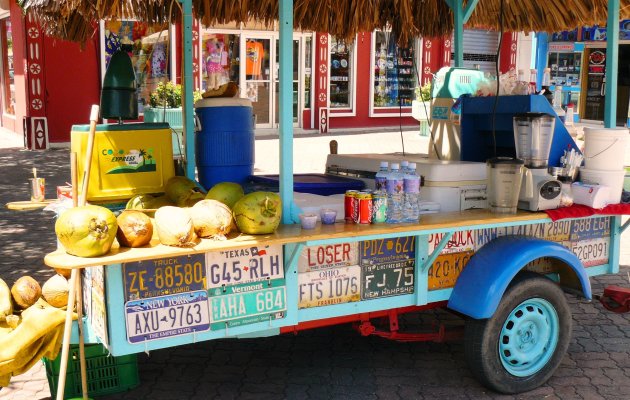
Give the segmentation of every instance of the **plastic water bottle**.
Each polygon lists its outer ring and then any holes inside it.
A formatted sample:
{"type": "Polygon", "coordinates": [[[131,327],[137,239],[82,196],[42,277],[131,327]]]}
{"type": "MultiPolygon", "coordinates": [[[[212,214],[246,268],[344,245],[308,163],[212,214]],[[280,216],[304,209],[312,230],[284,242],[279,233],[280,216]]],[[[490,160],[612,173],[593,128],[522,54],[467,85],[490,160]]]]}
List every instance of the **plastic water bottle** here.
{"type": "Polygon", "coordinates": [[[403,217],[402,213],[404,192],[404,180],[403,175],[399,172],[399,163],[392,163],[390,171],[387,178],[387,222],[390,223],[397,223],[402,222],[403,217]]]}
{"type": "Polygon", "coordinates": [[[409,165],[409,162],[406,160],[402,160],[400,163],[400,173],[404,175],[405,174],[407,173],[409,165]]]}
{"type": "Polygon", "coordinates": [[[403,219],[406,222],[418,222],[419,212],[420,177],[416,172],[416,163],[410,163],[408,170],[404,176],[404,196],[403,219]]]}
{"type": "Polygon", "coordinates": [[[389,173],[388,169],[389,165],[387,161],[380,161],[380,167],[379,171],[375,174],[375,188],[377,191],[381,191],[385,192],[386,190],[387,178],[389,173]]]}

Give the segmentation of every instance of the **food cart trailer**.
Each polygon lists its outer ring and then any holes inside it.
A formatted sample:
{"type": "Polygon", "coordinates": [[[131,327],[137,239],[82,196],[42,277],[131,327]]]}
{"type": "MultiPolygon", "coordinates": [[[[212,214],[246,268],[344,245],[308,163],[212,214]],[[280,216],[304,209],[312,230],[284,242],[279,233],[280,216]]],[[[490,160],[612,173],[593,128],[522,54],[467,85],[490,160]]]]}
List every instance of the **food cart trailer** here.
{"type": "MultiPolygon", "coordinates": [[[[353,321],[362,335],[376,334],[398,340],[441,340],[449,336],[443,329],[429,335],[408,335],[397,330],[399,314],[444,306],[466,319],[466,356],[476,377],[488,387],[507,394],[528,391],[546,382],[560,363],[571,338],[571,315],[563,290],[591,300],[590,276],[618,272],[620,235],[627,227],[617,215],[597,215],[553,221],[543,212],[519,212],[513,215],[494,214],[485,209],[423,216],[419,223],[376,225],[337,224],[306,231],[292,221],[292,124],[290,112],[282,112],[280,125],[281,167],[280,190],[283,203],[284,222],[273,235],[243,235],[220,242],[204,239],[194,248],[166,247],[154,240],[149,247],[132,249],[114,247],[108,255],[96,258],[78,258],[59,250],[47,255],[44,262],[51,267],[83,270],[83,280],[92,306],[84,323],[88,342],[102,342],[114,357],[213,339],[269,336],[353,321]],[[388,318],[389,332],[378,330],[372,322],[373,318],[388,318]]],[[[280,1],[279,5],[280,35],[280,109],[291,110],[291,36],[293,24],[293,1],[280,1]]],[[[191,42],[192,0],[182,0],[184,39],[185,126],[187,143],[193,143],[191,42]]],[[[462,64],[462,25],[471,15],[478,1],[447,0],[455,18],[455,64],[462,64]]],[[[194,150],[187,145],[187,176],[195,177],[194,150]]],[[[610,72],[609,103],[614,104],[616,61],[610,72]]],[[[619,0],[609,0],[609,22],[618,19],[619,0]]],[[[607,107],[607,127],[613,123],[615,108],[607,107]]],[[[616,35],[611,31],[609,46],[616,45],[616,35]]],[[[609,51],[614,60],[615,49],[609,51]]]]}

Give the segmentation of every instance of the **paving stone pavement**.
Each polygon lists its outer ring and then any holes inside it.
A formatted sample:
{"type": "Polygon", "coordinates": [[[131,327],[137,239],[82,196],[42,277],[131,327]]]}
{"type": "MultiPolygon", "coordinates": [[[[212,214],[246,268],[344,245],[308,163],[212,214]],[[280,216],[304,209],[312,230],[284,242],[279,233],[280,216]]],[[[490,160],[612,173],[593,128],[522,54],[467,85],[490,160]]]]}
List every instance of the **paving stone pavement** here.
{"type": "MultiPolygon", "coordinates": [[[[473,377],[464,360],[462,341],[444,344],[426,343],[397,343],[374,337],[361,337],[347,325],[267,338],[211,341],[138,355],[141,385],[131,391],[101,398],[107,400],[130,399],[388,399],[628,399],[630,395],[630,315],[609,313],[597,302],[587,302],[568,295],[573,315],[573,338],[562,364],[548,383],[531,392],[516,396],[503,396],[485,389],[473,377]]],[[[4,208],[4,202],[28,199],[27,181],[33,166],[38,167],[39,174],[47,179],[47,197],[54,196],[54,188],[69,178],[68,150],[34,152],[14,149],[0,149],[0,276],[10,282],[27,273],[43,283],[53,272],[43,264],[43,256],[55,248],[53,213],[41,211],[15,212],[4,208]]],[[[38,364],[27,373],[14,378],[8,387],[0,389],[0,399],[45,400],[51,397],[42,363],[38,364]]],[[[628,285],[630,254],[629,233],[622,236],[622,268],[619,274],[592,279],[593,293],[600,293],[607,284],[628,285]]],[[[435,319],[450,326],[462,325],[462,321],[446,312],[439,311],[404,317],[402,324],[409,329],[428,328],[435,319]]]]}

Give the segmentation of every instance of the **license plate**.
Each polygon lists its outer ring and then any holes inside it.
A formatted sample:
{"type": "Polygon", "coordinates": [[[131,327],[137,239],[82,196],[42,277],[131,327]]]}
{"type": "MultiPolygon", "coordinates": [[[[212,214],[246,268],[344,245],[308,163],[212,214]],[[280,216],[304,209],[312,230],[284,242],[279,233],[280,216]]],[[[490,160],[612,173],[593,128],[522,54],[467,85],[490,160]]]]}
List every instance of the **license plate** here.
{"type": "Polygon", "coordinates": [[[330,245],[312,246],[306,247],[302,252],[298,262],[298,270],[300,273],[354,265],[358,265],[358,242],[352,243],[343,243],[330,245]]]}
{"type": "Polygon", "coordinates": [[[530,237],[543,238],[545,237],[545,228],[544,224],[530,224],[526,225],[519,225],[506,227],[506,235],[521,235],[530,237]]]}
{"type": "MultiPolygon", "coordinates": [[[[267,283],[261,282],[229,287],[225,292],[219,289],[210,290],[210,302],[211,318],[213,325],[213,329],[218,328],[224,328],[226,322],[238,320],[241,321],[264,315],[268,318],[272,315],[281,312],[286,311],[286,286],[280,286],[267,287],[267,283]],[[218,292],[223,294],[214,297],[212,294],[218,292]]],[[[254,319],[253,322],[259,321],[259,319],[254,319]]]]}
{"type": "Polygon", "coordinates": [[[571,241],[579,241],[587,239],[592,239],[610,236],[610,217],[593,217],[591,218],[586,218],[573,221],[572,225],[571,236],[571,241]]]}
{"type": "Polygon", "coordinates": [[[414,270],[415,260],[408,260],[389,263],[363,266],[363,278],[362,299],[366,300],[412,293],[414,292],[414,270]]]}
{"type": "Polygon", "coordinates": [[[387,239],[383,239],[364,241],[360,243],[360,265],[368,265],[410,260],[415,260],[415,236],[409,236],[387,239]]]}
{"type": "Polygon", "coordinates": [[[206,289],[206,280],[205,259],[203,254],[192,254],[194,255],[147,260],[123,264],[123,272],[125,287],[125,300],[135,300],[172,294],[189,292],[206,289]]]}
{"type": "Polygon", "coordinates": [[[206,254],[206,260],[209,289],[218,287],[236,285],[275,279],[280,279],[284,277],[284,273],[282,251],[282,245],[273,245],[275,246],[253,247],[215,252],[210,252],[206,254]]]}
{"type": "Polygon", "coordinates": [[[429,290],[443,289],[453,287],[461,272],[474,253],[472,252],[465,252],[461,253],[456,253],[440,255],[429,269],[428,272],[428,286],[429,290]]]}
{"type": "Polygon", "coordinates": [[[572,226],[572,221],[562,220],[560,221],[556,221],[544,224],[544,239],[551,241],[558,242],[570,241],[571,228],[572,226]]]}
{"type": "MultiPolygon", "coordinates": [[[[461,232],[455,232],[440,254],[446,254],[470,251],[474,251],[475,247],[475,240],[474,231],[463,231],[461,232]]],[[[438,246],[445,234],[443,233],[438,233],[434,234],[430,234],[428,239],[429,243],[429,254],[433,253],[434,249],[438,246]]]]}
{"type": "Polygon", "coordinates": [[[498,237],[504,236],[508,233],[505,227],[501,227],[499,228],[491,228],[481,229],[474,231],[475,241],[475,251],[477,251],[483,247],[486,244],[498,237]]]}
{"type": "Polygon", "coordinates": [[[361,267],[357,265],[310,272],[298,273],[299,297],[299,308],[319,307],[323,306],[357,301],[361,300],[360,291],[361,267]]]}
{"type": "Polygon", "coordinates": [[[573,242],[571,250],[575,253],[585,267],[588,267],[600,265],[608,263],[609,257],[609,246],[610,238],[605,238],[589,239],[576,242],[573,242]]]}
{"type": "Polygon", "coordinates": [[[208,296],[206,291],[196,291],[190,293],[170,295],[130,301],[125,304],[127,336],[129,343],[136,343],[201,332],[209,329],[210,325],[208,302],[208,296]]]}

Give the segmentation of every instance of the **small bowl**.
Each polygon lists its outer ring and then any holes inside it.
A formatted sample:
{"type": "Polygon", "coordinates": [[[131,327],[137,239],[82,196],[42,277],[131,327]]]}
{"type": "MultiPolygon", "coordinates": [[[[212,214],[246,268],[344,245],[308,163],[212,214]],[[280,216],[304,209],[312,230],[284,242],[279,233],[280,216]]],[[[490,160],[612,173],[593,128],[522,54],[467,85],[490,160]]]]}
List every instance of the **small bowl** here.
{"type": "Polygon", "coordinates": [[[333,209],[322,209],[320,212],[321,223],[327,225],[331,225],[335,223],[336,219],[337,211],[333,209]]]}
{"type": "Polygon", "coordinates": [[[301,223],[302,228],[305,229],[314,229],[316,225],[317,221],[317,215],[313,214],[300,214],[299,216],[301,223]]]}

